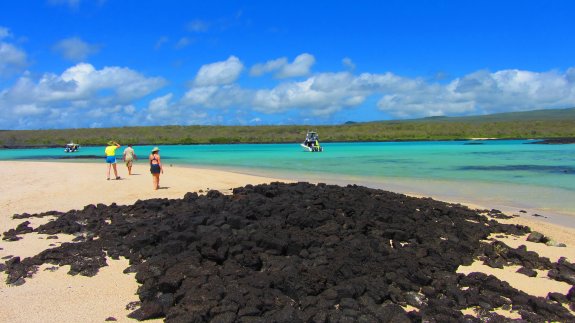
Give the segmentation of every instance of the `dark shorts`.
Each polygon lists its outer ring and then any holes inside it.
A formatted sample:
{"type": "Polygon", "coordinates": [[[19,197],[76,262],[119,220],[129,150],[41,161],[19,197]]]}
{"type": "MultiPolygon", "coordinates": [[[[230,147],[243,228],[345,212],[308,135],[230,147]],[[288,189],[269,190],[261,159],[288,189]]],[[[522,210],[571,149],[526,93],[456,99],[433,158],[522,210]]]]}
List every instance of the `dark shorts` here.
{"type": "Polygon", "coordinates": [[[106,159],[106,163],[113,164],[117,163],[116,162],[116,157],[114,156],[107,156],[106,159]]]}
{"type": "Polygon", "coordinates": [[[156,164],[151,164],[150,167],[150,172],[153,174],[160,174],[161,170],[160,165],[156,164]]]}

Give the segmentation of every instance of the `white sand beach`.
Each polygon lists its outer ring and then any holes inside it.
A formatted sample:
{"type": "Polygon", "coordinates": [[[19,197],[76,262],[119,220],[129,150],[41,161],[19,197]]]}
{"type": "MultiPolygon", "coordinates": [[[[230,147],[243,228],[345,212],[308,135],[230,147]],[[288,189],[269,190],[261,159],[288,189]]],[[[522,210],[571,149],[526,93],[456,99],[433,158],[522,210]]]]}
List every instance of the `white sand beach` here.
{"type": "MultiPolygon", "coordinates": [[[[64,211],[80,209],[89,204],[131,204],[139,200],[154,198],[182,198],[186,192],[206,192],[212,189],[228,194],[234,187],[278,181],[292,181],[288,179],[261,177],[231,172],[196,168],[166,166],[160,182],[161,189],[153,190],[151,177],[145,162],[135,164],[132,176],[127,176],[126,166],[118,164],[121,180],[106,180],[106,165],[101,163],[39,162],[0,162],[0,176],[3,180],[3,189],[0,195],[0,233],[15,227],[24,220],[13,220],[11,215],[23,213],[35,213],[53,210],[64,211]]],[[[22,286],[8,286],[4,283],[6,276],[2,274],[0,286],[0,322],[101,322],[111,317],[119,321],[131,321],[126,315],[132,311],[126,308],[127,304],[138,300],[136,292],[138,286],[133,275],[121,273],[127,266],[127,260],[110,261],[95,277],[69,276],[65,267],[56,269],[49,266],[42,267],[34,277],[30,278],[22,286]]],[[[559,242],[565,243],[567,247],[550,247],[525,241],[526,237],[506,237],[503,241],[514,248],[522,244],[555,262],[561,255],[573,263],[575,259],[575,228],[548,223],[544,218],[523,216],[504,221],[527,225],[559,242]]],[[[507,281],[513,286],[532,295],[544,296],[551,291],[566,293],[570,287],[568,284],[551,281],[542,275],[533,279],[515,272],[516,267],[498,271],[477,263],[470,267],[460,268],[460,272],[481,271],[487,272],[507,281]]],[[[57,240],[46,239],[46,235],[26,234],[23,239],[15,242],[0,241],[0,258],[11,256],[25,257],[34,255],[50,246],[70,241],[71,237],[59,235],[57,240]]],[[[30,220],[35,228],[44,219],[30,220]]],[[[483,208],[492,208],[488,205],[474,205],[483,208]]]]}

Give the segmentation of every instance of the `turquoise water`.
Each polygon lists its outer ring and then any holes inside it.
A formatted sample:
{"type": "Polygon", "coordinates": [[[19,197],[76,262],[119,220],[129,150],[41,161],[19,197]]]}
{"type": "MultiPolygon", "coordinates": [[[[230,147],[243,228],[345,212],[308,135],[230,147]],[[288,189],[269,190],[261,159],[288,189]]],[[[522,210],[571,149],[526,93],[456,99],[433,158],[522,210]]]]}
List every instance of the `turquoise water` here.
{"type": "MultiPolygon", "coordinates": [[[[497,140],[476,142],[466,141],[420,142],[331,143],[324,144],[325,152],[317,153],[304,152],[298,144],[247,144],[225,145],[183,145],[161,146],[161,154],[164,164],[185,165],[239,170],[248,173],[270,176],[293,175],[299,179],[314,178],[342,178],[359,182],[376,182],[394,178],[421,179],[515,184],[575,191],[575,145],[536,145],[524,140],[497,140]]],[[[62,148],[0,150],[0,160],[56,160],[73,157],[72,161],[79,162],[102,160],[104,147],[82,147],[81,152],[65,154],[62,148]]],[[[136,153],[145,160],[152,146],[135,146],[136,153]]],[[[123,147],[118,150],[118,156],[123,151],[123,147]]]]}
{"type": "MultiPolygon", "coordinates": [[[[394,142],[357,143],[326,143],[322,153],[305,152],[298,144],[177,145],[160,146],[163,164],[167,167],[171,165],[221,169],[280,179],[338,184],[355,184],[413,195],[431,197],[441,200],[474,205],[483,208],[495,208],[511,214],[521,210],[544,215],[546,220],[575,228],[575,145],[538,145],[525,140],[492,141],[394,142]]],[[[0,150],[0,160],[28,160],[80,162],[103,162],[104,147],[82,147],[80,152],[66,154],[62,148],[44,149],[16,149],[0,150]]],[[[140,172],[147,167],[147,157],[153,146],[135,146],[135,152],[141,159],[134,166],[140,172]]],[[[120,158],[124,147],[120,147],[116,154],[120,158]]],[[[170,172],[163,176],[168,180],[170,172]]]]}

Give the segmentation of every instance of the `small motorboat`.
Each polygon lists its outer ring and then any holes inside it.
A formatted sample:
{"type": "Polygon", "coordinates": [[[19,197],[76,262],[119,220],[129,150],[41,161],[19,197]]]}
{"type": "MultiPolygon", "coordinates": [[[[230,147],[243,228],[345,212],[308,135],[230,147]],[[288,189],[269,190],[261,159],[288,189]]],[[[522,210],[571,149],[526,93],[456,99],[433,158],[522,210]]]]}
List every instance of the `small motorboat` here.
{"type": "Polygon", "coordinates": [[[80,147],[80,145],[72,142],[67,144],[64,150],[64,152],[68,153],[75,152],[79,151],[80,147]]]}
{"type": "Polygon", "coordinates": [[[306,137],[304,141],[301,145],[304,150],[304,151],[311,152],[321,152],[323,151],[323,147],[319,145],[319,137],[317,133],[312,131],[308,131],[306,137]]]}

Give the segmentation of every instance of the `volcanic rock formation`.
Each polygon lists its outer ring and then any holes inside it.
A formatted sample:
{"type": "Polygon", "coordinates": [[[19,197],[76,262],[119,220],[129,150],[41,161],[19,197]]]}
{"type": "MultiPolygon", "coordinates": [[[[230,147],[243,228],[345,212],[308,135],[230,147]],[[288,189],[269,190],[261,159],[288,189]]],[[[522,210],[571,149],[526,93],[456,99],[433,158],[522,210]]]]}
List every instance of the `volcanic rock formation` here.
{"type": "Polygon", "coordinates": [[[471,210],[467,207],[356,186],[311,185],[307,183],[273,184],[236,188],[230,196],[211,190],[204,196],[189,192],[183,199],[152,199],[125,206],[88,205],[84,209],[62,213],[52,212],[36,215],[22,214],[17,218],[56,216],[55,220],[33,229],[26,222],[3,234],[4,240],[17,240],[18,236],[32,231],[51,235],[74,234],[77,241],[46,250],[33,257],[22,259],[15,257],[5,263],[9,284],[22,284],[42,264],[71,265],[70,274],[93,276],[106,264],[106,258],[127,257],[131,265],[125,272],[136,272],[141,305],[129,316],[140,320],[163,317],[169,322],[404,322],[507,321],[491,310],[502,307],[515,310],[527,321],[575,321],[575,317],[562,305],[574,306],[574,288],[566,296],[555,292],[546,299],[531,296],[494,277],[479,273],[466,275],[455,273],[459,265],[468,265],[478,258],[494,268],[512,264],[521,265],[527,274],[534,269],[550,270],[552,277],[574,285],[575,266],[564,259],[555,264],[522,247],[513,249],[498,241],[484,242],[491,233],[524,235],[530,232],[528,227],[501,224],[486,217],[485,212],[502,217],[500,212],[471,210]],[[472,307],[477,308],[477,316],[463,315],[460,310],[472,307]],[[416,309],[407,311],[406,304],[416,309]]]}

